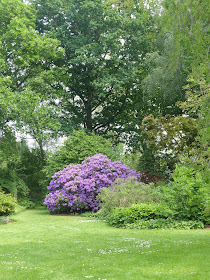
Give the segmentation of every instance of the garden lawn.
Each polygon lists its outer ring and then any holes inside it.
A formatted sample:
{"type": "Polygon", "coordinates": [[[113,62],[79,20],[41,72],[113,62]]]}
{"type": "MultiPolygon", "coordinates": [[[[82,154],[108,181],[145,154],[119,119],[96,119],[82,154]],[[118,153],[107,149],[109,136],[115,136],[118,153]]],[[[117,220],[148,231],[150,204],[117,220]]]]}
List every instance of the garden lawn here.
{"type": "Polygon", "coordinates": [[[167,280],[174,279],[179,280],[187,279],[210,280],[209,266],[210,254],[210,230],[129,230],[113,228],[109,226],[104,222],[94,219],[76,216],[57,216],[49,215],[47,211],[42,209],[24,211],[15,217],[16,222],[0,226],[0,280],[24,280],[28,279],[33,280],[39,279],[62,280],[81,280],[83,279],[102,280],[153,279],[167,280]]]}

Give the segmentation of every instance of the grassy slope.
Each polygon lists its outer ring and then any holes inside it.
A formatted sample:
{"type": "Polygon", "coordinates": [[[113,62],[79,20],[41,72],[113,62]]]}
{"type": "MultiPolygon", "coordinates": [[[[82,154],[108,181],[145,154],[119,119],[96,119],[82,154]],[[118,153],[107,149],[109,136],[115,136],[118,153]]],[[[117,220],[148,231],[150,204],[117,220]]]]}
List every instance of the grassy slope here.
{"type": "Polygon", "coordinates": [[[175,279],[177,280],[190,279],[206,280],[210,279],[209,266],[209,262],[210,248],[209,243],[210,231],[206,230],[172,230],[165,231],[159,230],[127,230],[112,228],[103,222],[92,219],[81,217],[57,216],[51,216],[44,210],[31,210],[20,213],[15,217],[18,222],[0,226],[0,280],[24,280],[29,279],[34,280],[38,279],[63,280],[102,279],[111,280],[117,279],[121,280],[150,279],[154,280],[158,279],[165,280],[175,279]]]}

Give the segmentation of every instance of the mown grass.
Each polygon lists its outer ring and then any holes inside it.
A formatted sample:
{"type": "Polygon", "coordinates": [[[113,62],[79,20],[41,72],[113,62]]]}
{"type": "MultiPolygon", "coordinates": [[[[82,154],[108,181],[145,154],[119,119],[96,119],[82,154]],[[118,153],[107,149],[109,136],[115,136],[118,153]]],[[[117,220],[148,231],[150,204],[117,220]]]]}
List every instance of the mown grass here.
{"type": "Polygon", "coordinates": [[[62,280],[78,280],[87,279],[100,280],[104,279],[109,280],[120,279],[118,280],[153,279],[168,280],[172,279],[181,280],[185,279],[189,280],[193,279],[204,280],[210,279],[209,265],[210,249],[209,243],[210,231],[206,230],[129,230],[112,228],[104,222],[89,218],[74,216],[55,216],[49,215],[47,211],[42,209],[35,209],[22,212],[15,216],[16,222],[0,226],[0,280],[24,280],[28,279],[33,280],[39,279],[62,280]]]}

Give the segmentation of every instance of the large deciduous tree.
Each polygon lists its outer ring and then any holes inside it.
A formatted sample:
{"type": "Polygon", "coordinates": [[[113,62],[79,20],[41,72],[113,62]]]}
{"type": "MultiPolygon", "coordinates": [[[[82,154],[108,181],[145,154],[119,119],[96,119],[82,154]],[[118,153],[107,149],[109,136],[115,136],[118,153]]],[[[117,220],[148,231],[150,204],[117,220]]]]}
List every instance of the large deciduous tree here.
{"type": "Polygon", "coordinates": [[[124,5],[120,5],[116,1],[88,0],[77,1],[75,0],[55,0],[51,1],[41,0],[34,0],[37,12],[37,22],[36,29],[41,34],[46,34],[50,37],[57,38],[65,49],[65,56],[60,62],[61,67],[57,77],[58,84],[57,90],[60,94],[57,101],[58,105],[62,110],[62,117],[69,126],[81,125],[90,130],[105,132],[118,129],[124,127],[124,124],[130,121],[130,117],[133,113],[135,105],[134,101],[137,93],[138,81],[140,73],[144,72],[144,62],[145,54],[150,50],[151,42],[148,34],[152,31],[152,17],[142,3],[135,1],[128,7],[124,5]]]}
{"type": "Polygon", "coordinates": [[[44,79],[53,79],[54,73],[57,69],[54,62],[63,55],[63,50],[59,45],[58,40],[49,38],[44,35],[39,35],[35,30],[35,11],[31,4],[25,4],[20,0],[0,0],[0,48],[1,52],[0,61],[0,92],[1,126],[5,125],[11,120],[19,124],[19,128],[25,127],[26,132],[31,134],[37,142],[42,152],[43,150],[43,135],[57,128],[57,121],[53,121],[53,118],[49,118],[49,106],[50,106],[48,93],[43,88],[42,84],[45,84],[44,79]]]}

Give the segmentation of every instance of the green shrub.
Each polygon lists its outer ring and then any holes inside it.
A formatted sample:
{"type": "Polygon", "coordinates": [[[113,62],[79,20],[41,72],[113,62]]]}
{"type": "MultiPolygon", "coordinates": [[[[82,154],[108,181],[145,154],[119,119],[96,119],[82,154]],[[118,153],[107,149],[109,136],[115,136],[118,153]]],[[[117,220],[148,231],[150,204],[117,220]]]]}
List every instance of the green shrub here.
{"type": "Polygon", "coordinates": [[[45,175],[43,171],[43,167],[45,163],[45,160],[39,148],[37,148],[29,149],[29,148],[26,143],[22,140],[20,144],[20,158],[16,165],[16,169],[20,178],[22,179],[27,186],[29,190],[29,194],[26,196],[21,196],[24,197],[28,197],[28,196],[33,200],[43,200],[44,194],[45,196],[44,188],[42,188],[42,182],[45,178],[45,175]]]}
{"type": "Polygon", "coordinates": [[[0,176],[1,180],[0,185],[0,192],[1,190],[7,193],[10,193],[17,198],[27,196],[29,193],[29,189],[22,179],[19,176],[16,171],[11,169],[6,166],[6,167],[1,169],[0,172],[0,176]]]}
{"type": "MultiPolygon", "coordinates": [[[[54,173],[64,168],[70,164],[79,164],[85,159],[96,154],[100,153],[106,156],[112,160],[116,160],[116,156],[113,151],[111,142],[101,136],[97,135],[93,133],[87,132],[83,129],[82,130],[74,131],[72,135],[70,135],[61,147],[47,160],[47,164],[44,170],[48,179],[50,179],[54,173]]],[[[48,181],[45,183],[48,184],[48,181]]]]}
{"type": "Polygon", "coordinates": [[[16,203],[16,201],[14,197],[13,198],[11,194],[5,194],[2,192],[0,192],[0,216],[8,216],[14,213],[15,213],[16,203]]]}
{"type": "Polygon", "coordinates": [[[113,188],[102,188],[97,198],[101,201],[101,205],[102,209],[99,213],[104,216],[108,215],[111,209],[118,207],[128,207],[136,203],[155,202],[159,202],[160,193],[158,192],[157,188],[155,188],[154,184],[145,184],[138,182],[131,178],[116,180],[112,187],[113,188]]]}
{"type": "Polygon", "coordinates": [[[210,193],[209,188],[210,188],[209,186],[207,190],[206,188],[206,194],[205,205],[204,214],[203,212],[204,220],[205,224],[206,224],[210,225],[210,193]]]}
{"type": "Polygon", "coordinates": [[[167,205],[164,205],[159,203],[155,204],[150,204],[142,203],[140,204],[134,204],[129,207],[126,208],[120,207],[113,209],[111,211],[108,217],[108,221],[110,225],[117,227],[122,227],[128,224],[134,223],[135,221],[140,220],[161,219],[173,218],[173,211],[169,209],[167,205]]]}
{"type": "Polygon", "coordinates": [[[100,209],[100,210],[92,214],[94,214],[94,218],[95,217],[102,220],[106,220],[108,216],[109,213],[106,212],[102,209],[100,209]]]}
{"type": "Polygon", "coordinates": [[[207,191],[206,184],[201,174],[197,173],[195,169],[191,167],[178,165],[173,175],[174,181],[169,185],[163,189],[164,202],[168,204],[170,208],[174,210],[176,219],[183,220],[205,220],[204,213],[206,205],[206,200],[208,196],[207,191]]]}
{"type": "Polygon", "coordinates": [[[29,199],[28,198],[25,198],[18,200],[18,204],[21,206],[22,206],[26,209],[32,209],[36,207],[34,206],[36,206],[34,202],[33,202],[29,199]]]}
{"type": "Polygon", "coordinates": [[[204,228],[204,224],[200,221],[177,221],[169,219],[152,219],[148,220],[139,220],[134,223],[125,225],[125,228],[130,229],[200,229],[204,228]]]}
{"type": "Polygon", "coordinates": [[[0,137],[0,191],[2,191],[6,193],[10,193],[15,197],[17,198],[26,196],[30,193],[28,187],[23,180],[20,175],[20,173],[17,169],[17,167],[20,161],[19,143],[16,140],[15,136],[10,130],[6,130],[4,134],[3,132],[3,137],[0,137]]]}

